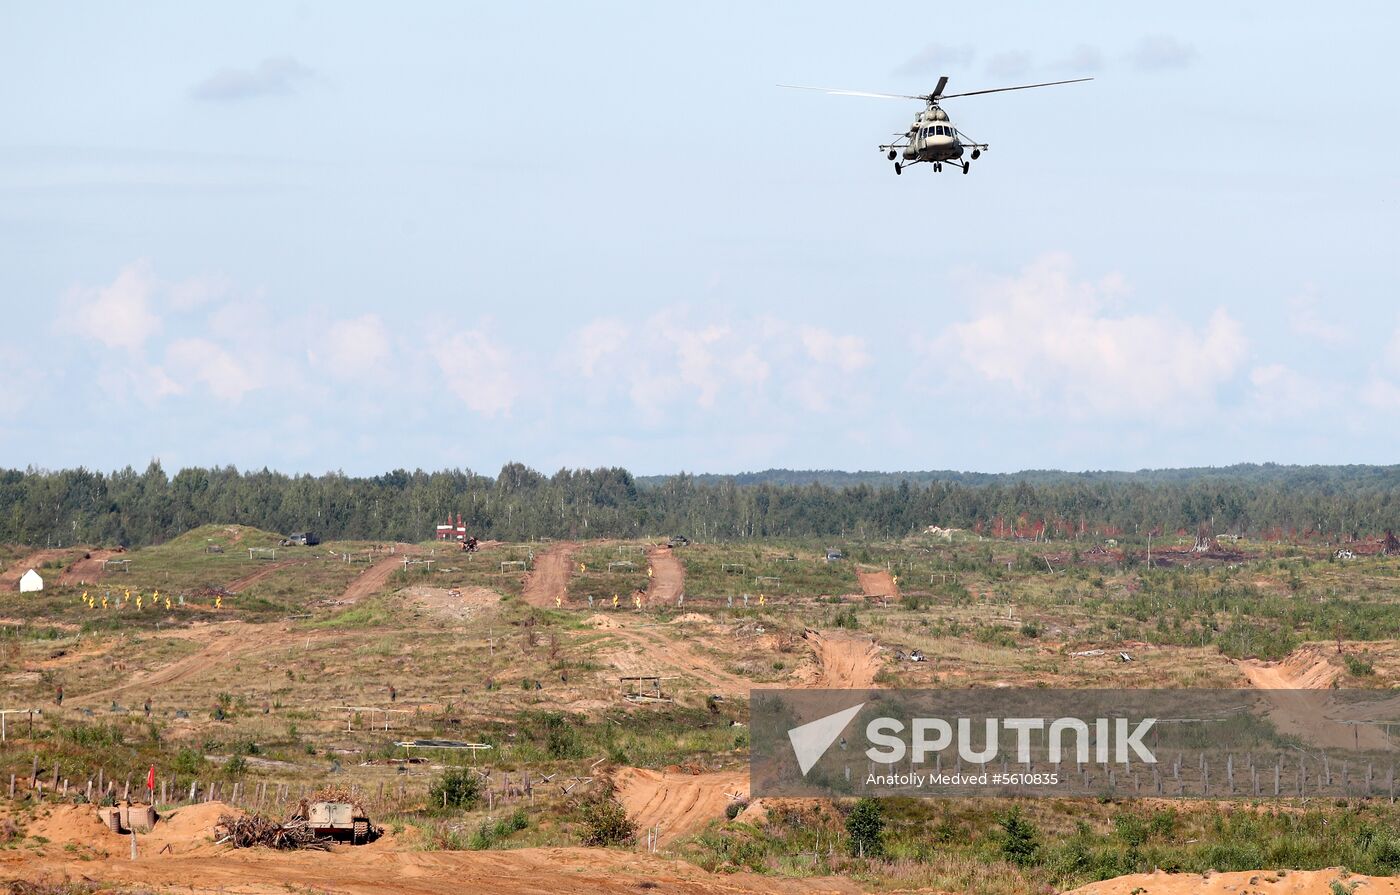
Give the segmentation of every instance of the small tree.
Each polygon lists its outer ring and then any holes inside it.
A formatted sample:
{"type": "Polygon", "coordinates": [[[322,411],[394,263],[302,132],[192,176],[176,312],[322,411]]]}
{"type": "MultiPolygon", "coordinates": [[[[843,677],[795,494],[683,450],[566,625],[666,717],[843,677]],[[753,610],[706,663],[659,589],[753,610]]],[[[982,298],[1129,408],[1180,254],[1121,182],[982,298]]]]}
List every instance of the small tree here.
{"type": "Polygon", "coordinates": [[[476,774],[467,768],[449,768],[429,787],[429,808],[449,808],[468,809],[474,807],[480,800],[480,781],[476,774]]]}
{"type": "Polygon", "coordinates": [[[1004,858],[1021,867],[1033,865],[1038,861],[1040,846],[1037,829],[1032,821],[1025,817],[1019,806],[1014,806],[999,822],[1003,832],[1001,850],[1004,858]]]}
{"type": "Polygon", "coordinates": [[[849,836],[849,850],[852,855],[863,857],[878,857],[884,855],[883,835],[885,824],[881,803],[875,798],[861,798],[846,818],[846,829],[849,836]]]}
{"type": "Polygon", "coordinates": [[[580,806],[584,830],[582,844],[589,846],[629,845],[635,841],[637,824],[627,816],[625,808],[615,797],[613,785],[609,781],[582,801],[580,806]]]}

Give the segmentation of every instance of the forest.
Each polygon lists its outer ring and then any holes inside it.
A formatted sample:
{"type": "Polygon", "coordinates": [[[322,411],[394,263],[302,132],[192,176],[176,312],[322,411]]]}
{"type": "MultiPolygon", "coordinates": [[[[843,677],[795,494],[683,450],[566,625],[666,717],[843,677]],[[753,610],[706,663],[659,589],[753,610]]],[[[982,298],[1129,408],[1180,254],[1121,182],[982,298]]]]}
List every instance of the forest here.
{"type": "Polygon", "coordinates": [[[677,534],[709,540],[786,537],[887,538],[916,533],[932,525],[970,529],[996,536],[1119,537],[1131,539],[1207,526],[1216,534],[1337,541],[1369,538],[1400,525],[1400,467],[1251,465],[1216,468],[1075,473],[1040,471],[999,475],[962,473],[852,473],[775,470],[732,477],[682,474],[638,479],[623,468],[564,469],[548,476],[519,463],[508,463],[494,477],[460,469],[431,472],[398,470],[375,476],[301,475],[222,468],[185,468],[170,476],[155,460],[142,472],[129,467],[109,473],[82,470],[0,470],[0,542],[50,546],[78,543],[142,546],[161,542],[204,523],[238,523],[279,532],[312,529],[325,538],[420,540],[430,538],[437,523],[458,512],[474,535],[497,539],[630,537],[677,534]]]}

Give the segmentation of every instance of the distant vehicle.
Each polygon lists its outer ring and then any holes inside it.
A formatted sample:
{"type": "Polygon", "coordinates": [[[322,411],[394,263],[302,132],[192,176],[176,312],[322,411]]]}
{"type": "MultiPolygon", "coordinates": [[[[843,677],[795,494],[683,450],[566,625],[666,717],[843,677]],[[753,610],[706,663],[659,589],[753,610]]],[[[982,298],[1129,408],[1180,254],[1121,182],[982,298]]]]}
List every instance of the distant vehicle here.
{"type": "Polygon", "coordinates": [[[304,532],[295,532],[281,542],[283,546],[314,546],[319,544],[320,540],[317,534],[310,531],[304,532]]]}
{"type": "Polygon", "coordinates": [[[691,542],[686,536],[680,535],[673,535],[668,542],[668,546],[672,548],[687,546],[689,546],[691,542]]]}
{"type": "Polygon", "coordinates": [[[316,801],[309,804],[306,810],[306,823],[318,837],[347,840],[356,845],[364,844],[371,836],[373,829],[367,817],[356,811],[355,806],[347,802],[316,801]]]}
{"type": "Polygon", "coordinates": [[[831,549],[826,552],[826,561],[829,562],[839,561],[845,559],[844,553],[838,550],[831,549]]]}
{"type": "Polygon", "coordinates": [[[894,164],[895,173],[900,175],[905,167],[920,163],[929,163],[935,172],[941,172],[944,162],[961,169],[965,175],[970,169],[970,161],[961,161],[965,150],[970,150],[970,160],[978,159],[988,144],[975,142],[953,125],[940,103],[946,99],[1089,81],[1092,77],[973,91],[956,94],[944,94],[949,77],[943,75],[930,95],[897,95],[862,91],[790,85],[778,85],[796,89],[815,90],[835,95],[916,100],[926,103],[925,109],[918,114],[910,128],[893,142],[879,147],[894,164]]]}

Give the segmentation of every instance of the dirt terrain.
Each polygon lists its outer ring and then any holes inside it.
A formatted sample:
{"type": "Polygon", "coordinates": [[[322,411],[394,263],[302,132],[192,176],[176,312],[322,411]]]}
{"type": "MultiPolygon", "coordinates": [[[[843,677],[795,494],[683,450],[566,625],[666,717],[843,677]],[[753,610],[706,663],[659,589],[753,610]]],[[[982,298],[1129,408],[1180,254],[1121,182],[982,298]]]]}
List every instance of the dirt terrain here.
{"type": "Polygon", "coordinates": [[[1298,737],[1320,748],[1347,749],[1356,748],[1386,750],[1395,747],[1392,739],[1379,727],[1359,725],[1335,718],[1339,708],[1328,696],[1329,689],[1342,673],[1341,667],[1332,663],[1321,646],[1312,644],[1301,647],[1279,662],[1241,661],[1237,665],[1253,687],[1264,692],[1270,706],[1267,713],[1281,733],[1298,737]]]}
{"type": "Polygon", "coordinates": [[[875,677],[880,669],[879,647],[870,636],[842,631],[808,631],[804,636],[813,646],[818,664],[818,676],[808,685],[814,688],[841,689],[863,689],[876,687],[875,677]]]}
{"type": "Polygon", "coordinates": [[[224,585],[225,589],[233,593],[238,593],[257,583],[270,577],[279,571],[292,565],[303,564],[307,560],[292,560],[288,559],[269,563],[261,568],[249,574],[236,579],[224,585]]]}
{"type": "Polygon", "coordinates": [[[341,603],[355,603],[378,592],[386,585],[394,572],[402,567],[404,554],[418,554],[418,549],[406,544],[397,544],[394,552],[379,560],[362,572],[346,589],[338,598],[341,603]]]}
{"type": "Polygon", "coordinates": [[[534,558],[534,567],[528,575],[522,596],[529,605],[553,608],[557,602],[567,601],[567,586],[573,567],[572,557],[578,545],[570,543],[558,543],[538,555],[534,558]]]}
{"type": "Polygon", "coordinates": [[[11,590],[17,589],[20,578],[31,568],[38,570],[43,563],[61,559],[73,551],[61,549],[50,549],[35,552],[11,564],[0,577],[0,588],[11,590]]]}
{"type": "Polygon", "coordinates": [[[684,571],[682,563],[675,555],[673,550],[665,547],[652,547],[646,553],[652,569],[653,575],[648,591],[647,600],[653,604],[673,604],[684,592],[684,571]]]}
{"type": "Polygon", "coordinates": [[[892,575],[888,570],[864,570],[855,565],[855,571],[864,595],[870,597],[898,597],[899,591],[892,575]]]}
{"type": "Polygon", "coordinates": [[[116,550],[92,550],[87,553],[86,558],[80,558],[75,560],[64,569],[58,580],[59,585],[95,584],[103,577],[103,562],[120,554],[116,550]]]}
{"type": "Polygon", "coordinates": [[[623,675],[661,674],[692,678],[710,692],[728,696],[745,695],[753,685],[753,681],[725,670],[715,659],[696,648],[697,638],[675,639],[665,628],[638,617],[596,614],[587,622],[607,632],[610,637],[621,642],[622,648],[606,650],[604,654],[617,673],[623,675]]]}
{"type": "Polygon", "coordinates": [[[1400,892],[1400,879],[1348,874],[1342,867],[1315,871],[1256,870],[1203,875],[1186,873],[1172,874],[1160,871],[1119,877],[1094,883],[1072,890],[1064,895],[1212,895],[1334,895],[1338,892],[1354,891],[1368,895],[1393,895],[1400,892]],[[1334,881],[1340,885],[1340,889],[1333,886],[1334,881]]]}
{"type": "Polygon", "coordinates": [[[700,830],[713,821],[724,821],[726,808],[736,798],[745,798],[748,792],[748,774],[740,771],[693,774],[677,768],[660,771],[637,768],[625,768],[613,774],[618,797],[626,809],[629,817],[637,823],[640,836],[644,838],[648,829],[659,826],[659,844],[665,845],[680,837],[700,830]]]}

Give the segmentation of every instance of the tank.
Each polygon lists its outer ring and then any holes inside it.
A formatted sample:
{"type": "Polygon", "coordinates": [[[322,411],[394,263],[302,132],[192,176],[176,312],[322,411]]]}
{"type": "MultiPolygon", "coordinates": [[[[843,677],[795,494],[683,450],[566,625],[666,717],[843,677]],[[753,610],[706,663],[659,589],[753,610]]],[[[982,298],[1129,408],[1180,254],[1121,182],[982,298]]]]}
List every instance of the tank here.
{"type": "Polygon", "coordinates": [[[372,829],[367,817],[355,811],[355,806],[348,802],[317,801],[308,804],[306,814],[307,824],[317,836],[349,841],[353,844],[362,844],[368,841],[372,829]]]}

